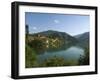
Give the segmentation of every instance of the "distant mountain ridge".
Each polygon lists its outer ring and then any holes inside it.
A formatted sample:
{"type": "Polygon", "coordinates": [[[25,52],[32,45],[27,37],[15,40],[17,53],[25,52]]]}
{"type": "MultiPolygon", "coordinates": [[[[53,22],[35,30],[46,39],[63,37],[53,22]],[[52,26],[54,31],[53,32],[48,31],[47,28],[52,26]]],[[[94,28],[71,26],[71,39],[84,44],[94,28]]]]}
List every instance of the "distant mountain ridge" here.
{"type": "Polygon", "coordinates": [[[56,38],[56,37],[60,39],[68,41],[73,42],[77,41],[76,38],[75,38],[67,33],[63,32],[55,31],[53,30],[50,30],[46,31],[33,34],[35,35],[40,35],[48,37],[56,38]]]}
{"type": "Polygon", "coordinates": [[[48,30],[48,31],[39,32],[34,34],[34,35],[39,34],[46,36],[54,34],[58,34],[58,35],[62,34],[65,35],[70,36],[70,35],[64,32],[61,32],[52,30],[48,30]]]}
{"type": "Polygon", "coordinates": [[[80,37],[88,38],[89,36],[89,32],[86,32],[84,33],[73,36],[76,38],[82,38],[80,37]]]}
{"type": "Polygon", "coordinates": [[[79,43],[77,44],[83,47],[88,46],[89,46],[89,32],[85,32],[85,33],[74,36],[78,41],[79,43]]]}

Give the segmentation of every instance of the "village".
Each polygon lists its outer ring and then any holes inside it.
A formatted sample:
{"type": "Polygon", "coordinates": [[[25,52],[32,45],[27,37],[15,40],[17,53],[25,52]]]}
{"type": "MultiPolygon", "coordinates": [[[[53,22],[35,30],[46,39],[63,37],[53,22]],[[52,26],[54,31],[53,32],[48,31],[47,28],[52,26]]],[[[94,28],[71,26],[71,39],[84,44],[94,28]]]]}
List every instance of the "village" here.
{"type": "Polygon", "coordinates": [[[56,38],[51,38],[44,36],[43,36],[39,34],[35,36],[28,36],[28,40],[29,42],[37,40],[42,42],[46,49],[47,48],[57,48],[61,46],[62,44],[62,40],[58,39],[60,38],[54,37],[56,38]]]}

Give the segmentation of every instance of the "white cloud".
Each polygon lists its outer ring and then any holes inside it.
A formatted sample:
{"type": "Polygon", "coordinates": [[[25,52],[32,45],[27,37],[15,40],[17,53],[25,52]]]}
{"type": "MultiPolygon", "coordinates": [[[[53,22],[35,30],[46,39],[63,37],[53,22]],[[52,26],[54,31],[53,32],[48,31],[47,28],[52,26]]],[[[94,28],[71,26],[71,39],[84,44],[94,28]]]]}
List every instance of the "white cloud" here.
{"type": "Polygon", "coordinates": [[[37,28],[38,27],[33,27],[33,30],[36,30],[37,28]]]}
{"type": "Polygon", "coordinates": [[[54,20],[55,23],[59,23],[59,20],[54,20]]]}

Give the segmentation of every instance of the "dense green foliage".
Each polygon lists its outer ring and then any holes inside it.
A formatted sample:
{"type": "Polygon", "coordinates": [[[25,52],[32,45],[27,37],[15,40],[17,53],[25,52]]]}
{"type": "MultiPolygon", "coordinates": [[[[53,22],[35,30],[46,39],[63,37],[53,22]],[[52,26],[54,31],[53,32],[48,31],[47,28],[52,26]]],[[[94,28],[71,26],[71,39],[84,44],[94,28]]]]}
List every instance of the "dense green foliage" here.
{"type": "Polygon", "coordinates": [[[74,65],[72,66],[77,65],[77,62],[73,60],[65,60],[65,59],[60,57],[54,56],[54,57],[47,59],[42,63],[39,65],[42,67],[57,66],[71,66],[74,65]]]}
{"type": "Polygon", "coordinates": [[[79,65],[89,65],[89,48],[85,48],[85,54],[80,56],[79,61],[79,65]]]}
{"type": "Polygon", "coordinates": [[[46,47],[43,41],[45,40],[36,39],[34,40],[32,40],[32,41],[28,43],[31,48],[35,48],[33,49],[35,50],[37,54],[42,53],[44,50],[45,52],[46,47]]]}
{"type": "Polygon", "coordinates": [[[26,65],[25,63],[27,69],[29,66],[30,68],[33,67],[36,59],[36,55],[35,51],[31,48],[29,47],[31,46],[26,45],[25,50],[26,55],[25,56],[25,61],[26,65]]]}

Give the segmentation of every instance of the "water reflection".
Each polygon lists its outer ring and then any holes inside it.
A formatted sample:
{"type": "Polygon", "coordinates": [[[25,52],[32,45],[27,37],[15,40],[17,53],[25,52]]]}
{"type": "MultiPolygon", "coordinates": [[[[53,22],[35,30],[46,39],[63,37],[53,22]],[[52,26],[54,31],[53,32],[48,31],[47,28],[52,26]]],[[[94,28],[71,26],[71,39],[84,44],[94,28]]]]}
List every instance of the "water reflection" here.
{"type": "Polygon", "coordinates": [[[82,56],[84,53],[84,49],[80,47],[74,46],[69,46],[69,47],[62,49],[57,49],[53,50],[55,49],[51,50],[52,49],[46,50],[37,56],[37,60],[40,62],[46,61],[44,60],[57,56],[55,57],[60,57],[65,59],[66,60],[78,60],[81,54],[82,56]]]}

